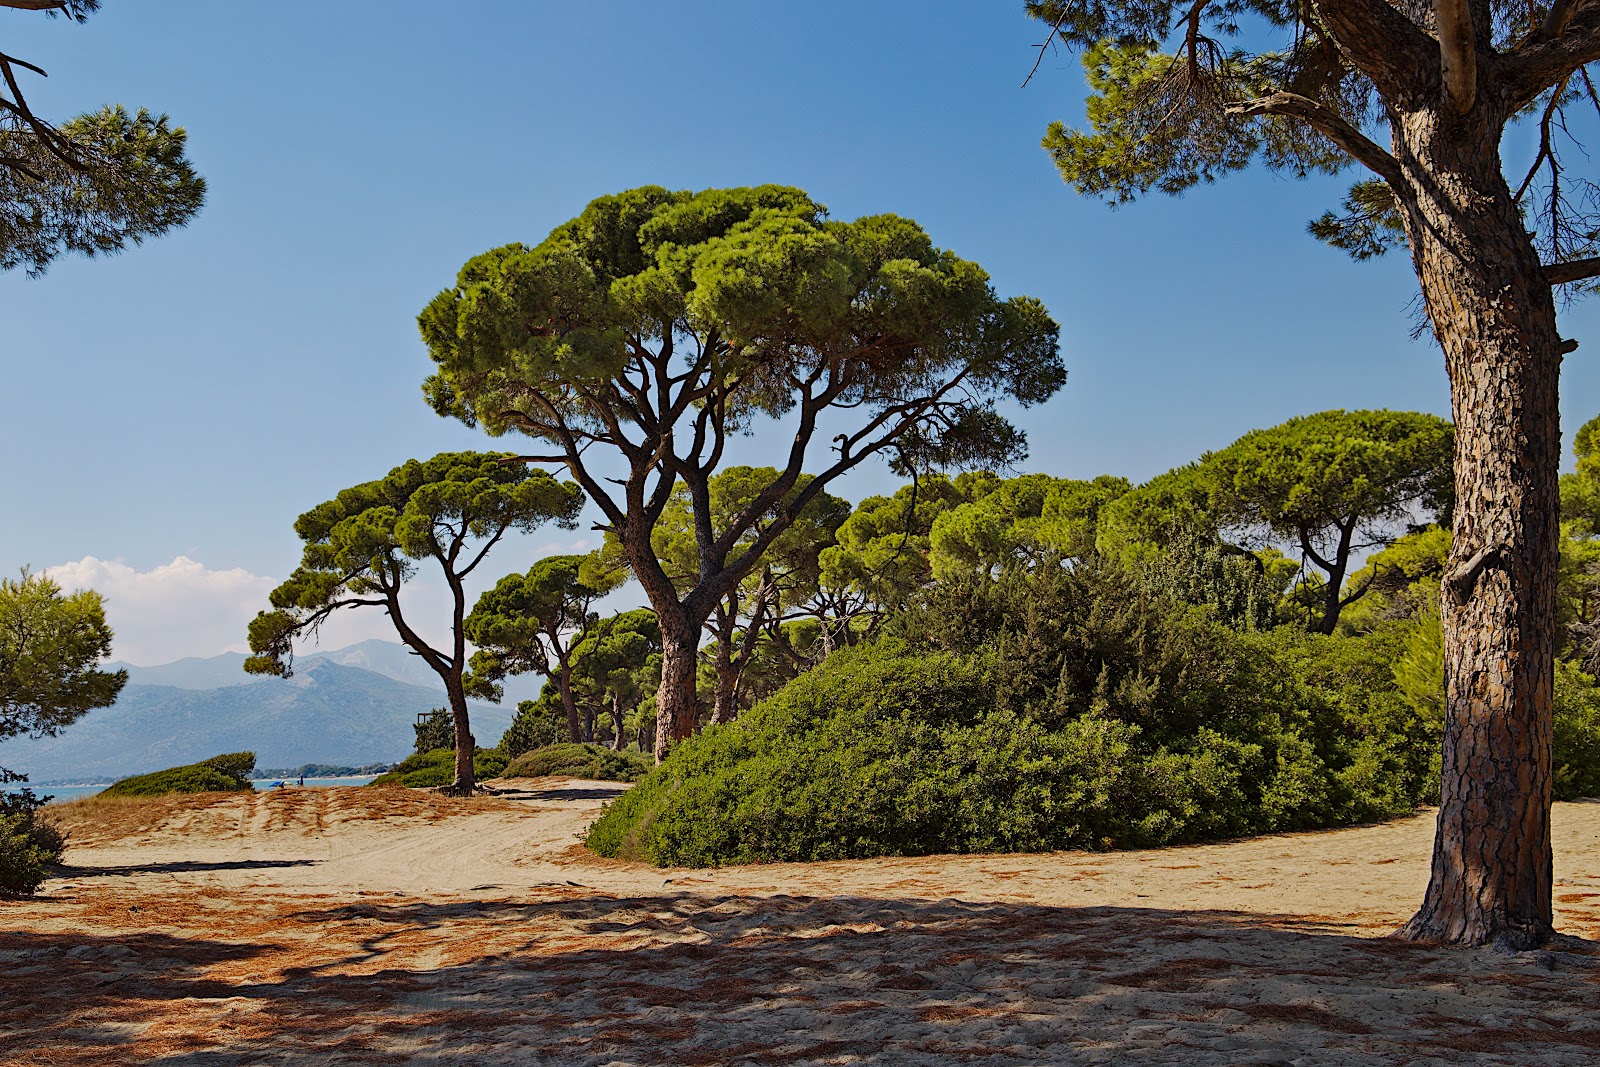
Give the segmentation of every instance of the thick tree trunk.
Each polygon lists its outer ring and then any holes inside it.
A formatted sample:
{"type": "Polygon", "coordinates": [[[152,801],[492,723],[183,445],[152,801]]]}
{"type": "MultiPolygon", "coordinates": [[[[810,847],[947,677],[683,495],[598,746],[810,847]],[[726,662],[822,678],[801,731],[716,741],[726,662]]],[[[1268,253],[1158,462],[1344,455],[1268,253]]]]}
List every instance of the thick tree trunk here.
{"type": "Polygon", "coordinates": [[[558,688],[567,723],[569,741],[574,743],[582,741],[580,717],[571,688],[571,665],[564,660],[559,663],[558,676],[558,688]]]}
{"type": "Polygon", "coordinates": [[[1502,173],[1498,152],[1500,122],[1481,115],[1493,106],[1481,100],[1464,118],[1431,113],[1395,118],[1395,149],[1411,188],[1400,192],[1414,259],[1433,326],[1446,355],[1456,429],[1454,537],[1442,595],[1446,691],[1442,791],[1430,880],[1422,906],[1400,935],[1459,944],[1531,949],[1552,937],[1551,722],[1558,531],[1558,337],[1552,295],[1502,173]]]}
{"type": "Polygon", "coordinates": [[[698,712],[696,682],[700,626],[683,626],[670,630],[663,623],[663,671],[658,693],[654,753],[657,762],[663,760],[673,743],[692,734],[698,712]]]}
{"type": "Polygon", "coordinates": [[[1341,538],[1333,560],[1329,561],[1334,564],[1327,574],[1327,583],[1325,588],[1323,613],[1316,630],[1325,635],[1335,634],[1343,604],[1342,598],[1344,581],[1349,562],[1354,525],[1353,521],[1349,527],[1341,527],[1341,538]]]}
{"type": "Polygon", "coordinates": [[[472,796],[476,787],[473,764],[475,752],[475,741],[470,731],[469,715],[465,695],[458,677],[450,687],[448,692],[453,721],[455,748],[455,778],[449,791],[453,796],[472,796]]]}

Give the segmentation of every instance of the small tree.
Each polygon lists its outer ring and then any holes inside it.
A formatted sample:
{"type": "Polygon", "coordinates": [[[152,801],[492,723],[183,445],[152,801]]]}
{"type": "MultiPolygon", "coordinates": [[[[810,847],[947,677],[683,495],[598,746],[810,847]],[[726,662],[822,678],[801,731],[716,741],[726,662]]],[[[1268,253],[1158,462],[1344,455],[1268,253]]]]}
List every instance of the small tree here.
{"type": "Polygon", "coordinates": [[[414,746],[414,754],[421,755],[443,748],[454,748],[455,742],[453,716],[448,708],[434,708],[425,716],[419,716],[419,720],[413,725],[415,735],[414,746]]]}
{"type": "MultiPolygon", "coordinates": [[[[986,471],[951,479],[939,473],[917,479],[889,496],[879,495],[863,499],[836,532],[836,543],[820,553],[820,585],[806,613],[817,619],[821,655],[870,635],[894,609],[904,606],[912,595],[931,579],[930,540],[932,527],[940,515],[979,498],[997,485],[999,480],[986,471]]],[[[790,645],[781,633],[773,635],[783,648],[790,645]]]]}
{"type": "Polygon", "coordinates": [[[382,479],[355,485],[296,519],[295,531],[306,544],[300,567],[269,595],[273,611],[259,613],[248,628],[252,655],[243,665],[246,672],[291,676],[294,642],[314,634],[335,610],[375,606],[386,612],[403,642],[439,676],[446,690],[454,728],[457,772],[452,792],[469,796],[474,790],[473,753],[465,684],[465,581],[508,531],[528,531],[549,521],[571,529],[584,500],[578,489],[497,453],[444,453],[425,461],[407,461],[382,479]],[[436,564],[451,593],[453,606],[448,648],[434,648],[413,626],[402,609],[401,590],[424,559],[436,564]]]}
{"type": "Polygon", "coordinates": [[[617,588],[626,578],[625,570],[607,570],[595,555],[567,555],[544,558],[523,574],[508,575],[480,597],[465,624],[467,639],[478,648],[471,661],[475,692],[498,701],[501,681],[507,676],[535,671],[557,682],[571,742],[583,740],[579,717],[571,686],[575,650],[598,620],[591,608],[596,600],[617,588]]]}
{"type": "Polygon", "coordinates": [[[612,748],[620,752],[627,744],[626,718],[657,690],[661,675],[661,633],[653,612],[645,608],[618,614],[599,622],[576,651],[580,664],[575,685],[588,712],[586,740],[594,740],[593,724],[596,716],[603,710],[611,715],[612,748]]]}
{"type": "MultiPolygon", "coordinates": [[[[113,634],[105,619],[101,595],[87,589],[66,595],[51,578],[24,569],[18,579],[0,579],[0,742],[26,733],[35,737],[54,736],[93,709],[113,705],[127,680],[126,671],[100,671],[96,665],[110,655],[113,634]]],[[[0,784],[27,779],[0,767],[0,784]]]]}
{"type": "Polygon", "coordinates": [[[1222,525],[1265,537],[1286,540],[1324,574],[1318,584],[1322,608],[1313,628],[1324,635],[1336,632],[1341,611],[1367,593],[1368,582],[1347,589],[1345,579],[1355,553],[1390,544],[1418,519],[1448,523],[1452,504],[1451,464],[1453,429],[1447,421],[1424,413],[1381,411],[1330,411],[1288,420],[1278,426],[1248,434],[1201,462],[1213,512],[1222,525]]]}
{"type": "Polygon", "coordinates": [[[497,434],[520,432],[550,447],[528,460],[564,464],[603,514],[602,528],[615,535],[662,625],[664,658],[655,746],[658,758],[697,722],[696,665],[701,627],[722,599],[759,567],[770,547],[833,480],[885,451],[905,465],[1007,463],[1023,453],[1023,436],[992,409],[995,400],[1041,403],[1064,383],[1055,325],[1036,299],[997,299],[982,268],[936,248],[916,223],[887,214],[838,223],[799,189],[764,186],[693,193],[646,187],[596,201],[537,246],[508,245],[472,259],[420,315],[421,333],[438,368],[425,390],[436,410],[497,434]],[[788,451],[778,472],[718,533],[713,525],[709,481],[726,460],[729,440],[769,419],[782,420],[788,451]],[[698,564],[693,588],[678,589],[656,558],[650,538],[680,481],[691,500],[698,564]],[[823,424],[838,429],[829,455],[813,446],[823,424]],[[623,468],[608,489],[598,459],[623,468]],[[797,489],[807,461],[820,467],[811,482],[797,489]]]}
{"type": "MultiPolygon", "coordinates": [[[[41,273],[59,255],[70,250],[92,256],[112,252],[187,223],[202,206],[206,186],[185,156],[186,132],[170,126],[169,118],[112,105],[55,126],[33,112],[20,87],[24,71],[43,76],[43,69],[0,52],[0,271],[25,265],[31,275],[41,273]]],[[[0,8],[40,11],[82,22],[99,7],[99,0],[0,0],[0,8]]]]}

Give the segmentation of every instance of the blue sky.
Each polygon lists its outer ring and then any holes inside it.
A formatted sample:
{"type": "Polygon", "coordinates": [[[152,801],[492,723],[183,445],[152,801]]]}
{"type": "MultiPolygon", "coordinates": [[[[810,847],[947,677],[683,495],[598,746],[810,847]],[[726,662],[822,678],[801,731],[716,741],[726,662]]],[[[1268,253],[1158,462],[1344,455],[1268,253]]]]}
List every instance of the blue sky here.
{"type": "MultiPolygon", "coordinates": [[[[0,570],[59,567],[108,591],[121,655],[140,663],[239,646],[243,622],[299,557],[290,523],[304,509],[409,457],[492,443],[424,407],[417,387],[428,371],[414,316],[472,254],[514,240],[535,242],[595,196],[647,183],[689,188],[777,182],[801,186],[843,218],[889,210],[919,220],[939,244],[987,267],[1000,293],[1039,296],[1062,324],[1069,382],[1055,401],[1017,417],[1033,443],[1029,468],[1072,477],[1112,472],[1141,480],[1285,417],[1338,406],[1449,411],[1438,349],[1408,338],[1414,280],[1404,257],[1357,265],[1305,236],[1304,222],[1336,202],[1343,180],[1291,181],[1258,170],[1174,200],[1155,198],[1116,210],[1067,190],[1038,144],[1050,119],[1081,123],[1084,89],[1076,57],[1058,52],[1020,89],[1043,33],[1014,3],[816,0],[803,8],[746,2],[474,3],[221,4],[196,0],[112,0],[86,25],[0,10],[0,46],[50,71],[25,85],[36,110],[59,119],[113,101],[167,112],[190,131],[191,155],[211,186],[207,207],[190,228],[109,259],[60,261],[42,279],[0,275],[6,414],[0,422],[0,488],[12,511],[0,534],[0,570]]],[[[1586,344],[1566,362],[1564,424],[1569,432],[1600,409],[1596,310],[1566,312],[1563,330],[1586,344]]],[[[550,531],[499,551],[490,578],[592,534],[550,531]]],[[[856,474],[843,490],[854,499],[893,484],[881,467],[856,474]]]]}

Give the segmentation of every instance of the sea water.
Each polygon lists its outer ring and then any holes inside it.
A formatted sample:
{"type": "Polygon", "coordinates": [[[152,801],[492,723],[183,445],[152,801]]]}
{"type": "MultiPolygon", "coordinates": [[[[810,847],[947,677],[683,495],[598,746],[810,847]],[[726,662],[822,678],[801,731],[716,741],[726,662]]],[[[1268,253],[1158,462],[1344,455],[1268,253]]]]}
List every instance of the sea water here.
{"type": "MultiPolygon", "coordinates": [[[[58,802],[71,800],[101,792],[111,783],[65,786],[23,785],[31,788],[37,796],[51,796],[58,802]]],[[[376,775],[317,778],[305,778],[305,788],[321,788],[341,786],[362,786],[372,781],[376,775]]],[[[292,778],[287,780],[273,779],[253,780],[252,784],[258,791],[273,788],[277,782],[282,781],[285,788],[296,788],[297,779],[292,778]]]]}

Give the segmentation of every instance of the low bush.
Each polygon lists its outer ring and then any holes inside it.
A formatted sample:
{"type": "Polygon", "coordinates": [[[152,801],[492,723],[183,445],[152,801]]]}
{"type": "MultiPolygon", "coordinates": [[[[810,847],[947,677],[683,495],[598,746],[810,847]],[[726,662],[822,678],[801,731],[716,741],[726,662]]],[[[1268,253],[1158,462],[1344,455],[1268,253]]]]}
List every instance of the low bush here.
{"type": "MultiPolygon", "coordinates": [[[[400,763],[395,769],[376,778],[370,785],[401,785],[417,788],[431,788],[451,785],[455,778],[455,749],[441,748],[421,754],[413,754],[400,763]]],[[[498,776],[505,770],[507,759],[498,749],[478,749],[474,754],[473,765],[475,778],[480,781],[498,776]]]]}
{"type": "Polygon", "coordinates": [[[504,770],[502,777],[527,777],[564,776],[596,780],[632,782],[639,780],[654,767],[652,757],[636,752],[615,752],[599,744],[563,742],[542,747],[518,756],[504,770]]]}
{"type": "Polygon", "coordinates": [[[1258,633],[1223,625],[1214,607],[1176,601],[1123,572],[1084,566],[940,585],[871,645],[841,650],[736,720],[678,744],[668,760],[605,810],[586,838],[599,854],[687,866],[961,852],[1141,847],[1364,822],[1408,813],[1436,791],[1438,731],[1401,696],[1389,666],[1404,645],[1403,626],[1390,627],[1359,638],[1325,638],[1286,628],[1258,633]]]}
{"type": "Polygon", "coordinates": [[[49,865],[59,861],[65,846],[65,836],[39,809],[46,798],[39,798],[26,788],[14,793],[0,793],[0,897],[20,897],[34,894],[47,876],[49,865]]]}
{"type": "Polygon", "coordinates": [[[177,793],[248,791],[254,789],[248,778],[255,765],[254,753],[244,752],[220,755],[201,762],[122,779],[102,792],[104,796],[155,796],[177,793]]]}

